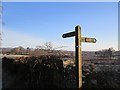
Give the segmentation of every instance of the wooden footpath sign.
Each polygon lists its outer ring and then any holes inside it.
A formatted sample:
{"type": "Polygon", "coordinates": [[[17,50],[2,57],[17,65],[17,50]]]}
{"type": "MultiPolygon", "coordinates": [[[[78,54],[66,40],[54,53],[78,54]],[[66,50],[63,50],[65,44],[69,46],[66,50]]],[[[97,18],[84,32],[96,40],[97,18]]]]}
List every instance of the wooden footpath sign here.
{"type": "Polygon", "coordinates": [[[78,24],[75,28],[75,31],[67,33],[62,35],[63,38],[67,38],[75,36],[75,55],[77,70],[77,87],[81,89],[82,87],[82,54],[81,47],[82,49],[81,44],[81,42],[95,43],[96,43],[97,40],[95,38],[81,37],[81,28],[78,24]]]}

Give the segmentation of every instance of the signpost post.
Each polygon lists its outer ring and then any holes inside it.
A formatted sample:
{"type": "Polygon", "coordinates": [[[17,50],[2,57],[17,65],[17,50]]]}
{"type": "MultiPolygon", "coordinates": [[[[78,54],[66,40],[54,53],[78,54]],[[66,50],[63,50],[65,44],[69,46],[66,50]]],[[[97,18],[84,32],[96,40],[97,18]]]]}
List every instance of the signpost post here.
{"type": "Polygon", "coordinates": [[[75,31],[67,33],[62,35],[63,38],[66,38],[75,36],[75,55],[77,70],[77,87],[81,89],[82,87],[82,51],[81,47],[82,49],[81,42],[82,42],[96,43],[97,40],[94,38],[81,37],[81,28],[78,24],[75,28],[75,31]]]}

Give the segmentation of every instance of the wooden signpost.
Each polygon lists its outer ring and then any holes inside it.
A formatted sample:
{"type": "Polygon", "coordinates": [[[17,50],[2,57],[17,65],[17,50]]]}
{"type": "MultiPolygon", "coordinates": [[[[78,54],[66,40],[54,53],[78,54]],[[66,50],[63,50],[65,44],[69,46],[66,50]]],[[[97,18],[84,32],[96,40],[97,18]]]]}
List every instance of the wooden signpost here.
{"type": "Polygon", "coordinates": [[[77,70],[77,87],[81,89],[82,87],[82,55],[81,46],[81,42],[95,43],[96,43],[97,40],[94,38],[81,37],[81,28],[79,25],[75,27],[75,31],[67,33],[62,35],[63,38],[66,38],[75,36],[75,55],[77,70]]]}

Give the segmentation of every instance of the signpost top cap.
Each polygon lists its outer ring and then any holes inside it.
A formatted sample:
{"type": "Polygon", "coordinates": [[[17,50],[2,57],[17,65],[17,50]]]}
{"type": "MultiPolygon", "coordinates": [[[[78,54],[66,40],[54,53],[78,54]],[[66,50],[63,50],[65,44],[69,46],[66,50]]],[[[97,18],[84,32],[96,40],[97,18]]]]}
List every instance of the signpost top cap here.
{"type": "Polygon", "coordinates": [[[81,30],[81,26],[79,25],[78,25],[74,28],[80,28],[81,30]]]}

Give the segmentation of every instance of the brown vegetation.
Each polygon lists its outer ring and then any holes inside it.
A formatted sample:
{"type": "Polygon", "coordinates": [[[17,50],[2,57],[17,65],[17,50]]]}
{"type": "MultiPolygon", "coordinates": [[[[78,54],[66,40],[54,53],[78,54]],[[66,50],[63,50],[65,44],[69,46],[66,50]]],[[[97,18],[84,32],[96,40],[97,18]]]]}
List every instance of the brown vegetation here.
{"type": "Polygon", "coordinates": [[[48,88],[59,87],[61,87],[57,85],[62,85],[62,82],[59,82],[64,80],[59,80],[63,78],[61,74],[62,74],[63,68],[63,63],[58,57],[52,56],[43,56],[41,57],[35,57],[25,58],[23,59],[19,58],[19,60],[9,59],[4,57],[2,61],[3,77],[3,88],[46,88],[44,87],[48,88]]]}
{"type": "MultiPolygon", "coordinates": [[[[73,65],[67,65],[64,69],[63,65],[63,61],[58,57],[54,56],[43,56],[39,57],[35,57],[19,58],[18,60],[5,58],[5,56],[2,60],[2,69],[3,67],[2,74],[2,85],[3,89],[10,88],[38,88],[36,89],[43,88],[76,88],[77,83],[76,82],[76,67],[71,66],[73,65]]],[[[83,65],[83,88],[120,88],[120,80],[119,76],[120,70],[120,66],[117,67],[119,68],[115,68],[113,65],[113,70],[111,66],[104,66],[103,64],[102,68],[96,65],[93,64],[83,65]],[[98,67],[101,70],[97,70],[98,67]]]]}

